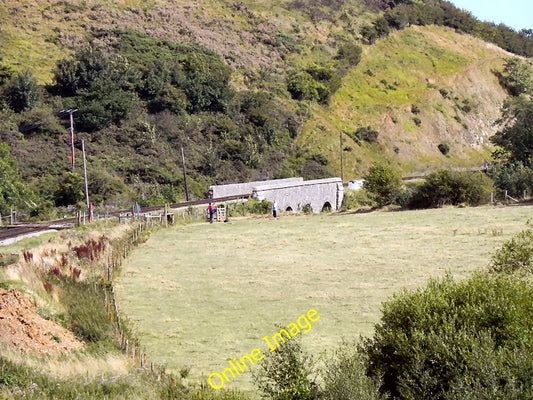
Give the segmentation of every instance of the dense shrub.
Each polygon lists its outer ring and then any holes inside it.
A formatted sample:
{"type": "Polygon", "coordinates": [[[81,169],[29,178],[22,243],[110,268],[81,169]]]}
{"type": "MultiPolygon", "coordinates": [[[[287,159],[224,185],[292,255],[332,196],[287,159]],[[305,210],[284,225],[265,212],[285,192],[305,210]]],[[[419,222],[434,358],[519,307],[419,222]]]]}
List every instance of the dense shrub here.
{"type": "Polygon", "coordinates": [[[6,94],[8,104],[14,111],[18,113],[28,109],[34,108],[37,104],[41,96],[41,90],[37,82],[32,73],[28,70],[25,70],[11,79],[7,85],[6,94]]]}
{"type": "Polygon", "coordinates": [[[521,197],[525,191],[529,193],[533,193],[533,169],[526,167],[521,163],[493,163],[488,170],[488,176],[493,180],[497,195],[501,197],[506,191],[508,195],[515,197],[521,197]]]}
{"type": "Polygon", "coordinates": [[[326,85],[315,80],[309,72],[305,71],[298,71],[290,74],[287,81],[287,89],[295,100],[307,100],[323,102],[329,97],[330,93],[326,85]]]}
{"type": "Polygon", "coordinates": [[[449,153],[450,149],[449,145],[445,143],[441,143],[437,146],[439,150],[443,155],[447,155],[449,153]]]}
{"type": "Polygon", "coordinates": [[[291,72],[287,79],[287,89],[293,98],[297,100],[306,100],[317,101],[322,103],[326,103],[331,95],[337,91],[341,84],[340,77],[333,67],[312,64],[301,70],[291,72]]]}
{"type": "Polygon", "coordinates": [[[530,321],[533,317],[533,289],[526,282],[507,276],[478,273],[466,280],[455,282],[449,277],[431,281],[425,288],[396,295],[383,305],[383,315],[373,337],[364,341],[361,349],[368,357],[367,369],[370,376],[383,377],[381,392],[390,398],[411,399],[503,398],[526,399],[532,395],[533,366],[530,359],[533,349],[530,321]]]}
{"type": "Polygon", "coordinates": [[[371,144],[376,142],[379,136],[379,132],[370,126],[365,127],[360,127],[353,133],[347,133],[356,143],[361,145],[363,141],[371,144]]]}
{"type": "Polygon", "coordinates": [[[343,343],[335,352],[331,359],[326,360],[324,368],[322,372],[324,383],[321,399],[328,400],[342,400],[346,399],[369,400],[377,400],[385,397],[379,394],[378,386],[372,380],[366,376],[366,365],[364,356],[359,352],[354,344],[343,343]]]}
{"type": "Polygon", "coordinates": [[[362,48],[358,45],[354,43],[345,43],[339,47],[336,58],[340,63],[346,64],[346,67],[354,67],[358,65],[361,59],[362,53],[362,48]]]}
{"type": "Polygon", "coordinates": [[[504,70],[500,78],[501,82],[512,96],[518,96],[531,91],[533,82],[531,64],[525,61],[515,57],[505,58],[504,70]]]}
{"type": "Polygon", "coordinates": [[[9,146],[5,143],[0,143],[0,214],[6,216],[12,208],[21,211],[28,211],[35,198],[34,194],[23,183],[15,162],[11,155],[9,146]]]}
{"type": "Polygon", "coordinates": [[[490,270],[496,272],[509,272],[524,271],[532,273],[533,271],[533,228],[530,224],[529,228],[521,232],[503,244],[501,248],[496,251],[492,258],[490,270]]]}
{"type": "Polygon", "coordinates": [[[365,180],[363,188],[375,199],[379,206],[385,206],[393,203],[397,197],[401,194],[403,186],[402,178],[400,172],[387,165],[378,163],[372,165],[367,173],[364,177],[365,180]]]}
{"type": "Polygon", "coordinates": [[[367,191],[363,189],[355,190],[345,189],[343,194],[343,198],[340,210],[345,211],[362,207],[376,207],[377,205],[376,201],[369,196],[367,191]]]}
{"type": "Polygon", "coordinates": [[[249,212],[253,214],[257,214],[262,215],[269,214],[271,211],[272,205],[269,201],[265,200],[260,201],[250,200],[246,205],[249,212]]]}
{"type": "Polygon", "coordinates": [[[76,204],[84,199],[85,193],[84,194],[83,178],[79,175],[72,172],[67,172],[61,176],[59,180],[55,182],[56,185],[54,193],[55,206],[66,206],[76,204]]]}
{"type": "Polygon", "coordinates": [[[313,373],[313,361],[311,356],[302,350],[299,336],[284,343],[273,352],[266,353],[265,356],[253,371],[253,379],[257,387],[262,394],[264,398],[275,400],[310,400],[318,398],[318,386],[311,376],[313,373]]]}
{"type": "Polygon", "coordinates": [[[427,176],[424,182],[413,195],[413,196],[407,207],[414,208],[424,208],[441,207],[445,205],[458,205],[464,203],[470,205],[478,205],[488,201],[492,188],[492,183],[491,179],[481,172],[477,173],[446,170],[440,170],[427,176]]]}

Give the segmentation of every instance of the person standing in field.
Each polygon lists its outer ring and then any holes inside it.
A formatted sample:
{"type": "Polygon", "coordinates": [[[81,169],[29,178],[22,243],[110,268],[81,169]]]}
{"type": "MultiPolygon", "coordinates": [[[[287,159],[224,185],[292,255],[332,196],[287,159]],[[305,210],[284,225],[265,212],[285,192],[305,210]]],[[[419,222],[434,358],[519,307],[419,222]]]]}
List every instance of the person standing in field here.
{"type": "Polygon", "coordinates": [[[274,201],[272,205],[272,214],[274,218],[278,218],[277,217],[278,206],[276,201],[274,201]]]}
{"type": "Polygon", "coordinates": [[[213,203],[210,202],[208,206],[209,222],[212,223],[213,223],[215,211],[215,207],[214,207],[213,203]]]}

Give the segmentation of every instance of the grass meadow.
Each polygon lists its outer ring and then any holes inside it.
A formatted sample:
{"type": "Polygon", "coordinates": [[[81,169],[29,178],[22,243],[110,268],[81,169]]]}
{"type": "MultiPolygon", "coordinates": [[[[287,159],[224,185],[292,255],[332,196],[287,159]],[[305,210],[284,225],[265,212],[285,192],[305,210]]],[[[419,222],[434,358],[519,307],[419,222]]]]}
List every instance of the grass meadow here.
{"type": "MultiPolygon", "coordinates": [[[[327,349],[331,350],[345,338],[350,340],[372,335],[373,325],[380,319],[380,304],[395,292],[424,285],[429,278],[442,276],[448,271],[458,279],[488,265],[492,253],[513,235],[525,228],[526,221],[533,215],[533,206],[510,207],[449,208],[433,210],[352,214],[325,214],[309,216],[285,216],[277,220],[266,218],[233,219],[228,223],[199,223],[171,227],[154,232],[146,243],[135,249],[125,263],[116,288],[121,311],[129,318],[147,352],[149,361],[166,365],[169,370],[177,372],[186,367],[190,368],[189,380],[194,381],[227,368],[229,359],[239,358],[257,348],[266,353],[269,347],[261,338],[271,336],[313,307],[321,315],[309,332],[301,334],[304,347],[318,356],[327,349]]],[[[252,389],[250,372],[245,372],[223,388],[252,389]]]]}

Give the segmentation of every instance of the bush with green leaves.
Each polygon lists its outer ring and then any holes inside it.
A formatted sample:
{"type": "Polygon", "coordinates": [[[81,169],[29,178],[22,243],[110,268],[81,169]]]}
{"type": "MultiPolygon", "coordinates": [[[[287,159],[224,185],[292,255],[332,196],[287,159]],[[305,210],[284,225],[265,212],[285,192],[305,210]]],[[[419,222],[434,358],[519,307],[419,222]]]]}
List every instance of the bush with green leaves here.
{"type": "Polygon", "coordinates": [[[259,201],[254,200],[250,200],[247,204],[246,206],[250,213],[254,214],[265,215],[270,213],[271,211],[272,205],[269,201],[265,200],[259,201]]]}
{"type": "Polygon", "coordinates": [[[23,182],[14,160],[11,155],[9,146],[5,143],[0,143],[0,214],[5,216],[10,213],[10,209],[15,209],[19,211],[29,211],[33,208],[35,197],[33,193],[23,182]]]}
{"type": "Polygon", "coordinates": [[[331,95],[337,91],[341,84],[340,77],[333,67],[312,64],[304,69],[291,72],[287,79],[287,89],[295,100],[305,100],[316,101],[322,103],[326,103],[331,95]]]}
{"type": "Polygon", "coordinates": [[[370,197],[367,191],[362,189],[358,190],[345,189],[343,194],[343,198],[340,210],[345,211],[362,207],[370,207],[372,208],[377,206],[377,202],[370,197]]]}
{"type": "Polygon", "coordinates": [[[6,90],[6,95],[9,106],[16,112],[19,113],[25,110],[31,109],[35,107],[41,98],[41,90],[33,74],[29,70],[25,70],[16,75],[8,82],[6,90]]]}
{"type": "Polygon", "coordinates": [[[346,400],[350,399],[365,400],[377,400],[385,398],[380,394],[378,385],[366,375],[366,362],[365,358],[358,350],[354,343],[344,342],[334,353],[332,357],[327,359],[321,373],[323,377],[323,389],[320,398],[324,400],[346,400]]]}
{"type": "Polygon", "coordinates": [[[55,183],[54,201],[56,206],[66,206],[76,204],[84,199],[85,197],[83,182],[83,177],[80,175],[73,172],[65,172],[55,183]]]}
{"type": "Polygon", "coordinates": [[[424,182],[413,195],[408,205],[409,208],[426,208],[441,207],[445,205],[452,205],[467,204],[473,206],[488,202],[493,188],[491,179],[481,172],[474,173],[470,172],[446,170],[439,170],[427,176],[424,182]]]}
{"type": "Polygon", "coordinates": [[[533,169],[527,167],[522,163],[518,162],[514,163],[511,162],[507,163],[498,162],[491,165],[488,170],[488,176],[493,180],[497,196],[503,197],[505,193],[514,197],[522,197],[525,192],[530,194],[533,193],[533,169]]]}
{"type": "Polygon", "coordinates": [[[501,75],[500,80],[504,87],[506,87],[509,92],[512,96],[518,96],[518,95],[530,92],[533,88],[533,73],[531,64],[527,61],[514,57],[510,57],[505,59],[504,69],[501,75]]]}
{"type": "Polygon", "coordinates": [[[450,146],[448,144],[444,143],[441,143],[437,146],[439,151],[444,155],[448,155],[448,154],[450,150],[450,146]]]}
{"type": "Polygon", "coordinates": [[[346,133],[359,145],[361,145],[363,141],[371,144],[376,142],[379,136],[379,132],[370,126],[366,127],[360,127],[353,133],[346,133]]]}
{"type": "Polygon", "coordinates": [[[313,373],[313,360],[311,356],[303,351],[299,337],[296,337],[283,344],[274,351],[265,354],[265,356],[252,372],[253,380],[261,393],[263,398],[275,400],[312,400],[318,398],[318,386],[312,377],[313,373]]]}
{"type": "Polygon", "coordinates": [[[295,100],[325,101],[329,97],[330,93],[327,87],[322,83],[316,81],[308,71],[298,71],[290,74],[287,81],[287,89],[295,100]]]}
{"type": "Polygon", "coordinates": [[[374,163],[369,169],[367,173],[364,177],[365,180],[363,188],[373,197],[379,206],[391,205],[401,193],[403,188],[403,183],[401,173],[397,170],[388,165],[381,163],[374,163]]]}
{"type": "Polygon", "coordinates": [[[337,66],[337,68],[345,69],[352,68],[356,66],[360,63],[362,55],[362,47],[354,43],[350,42],[341,45],[338,50],[335,58],[340,65],[337,66]]]}
{"type": "Polygon", "coordinates": [[[504,243],[502,247],[496,251],[492,258],[490,270],[496,272],[500,272],[511,273],[521,271],[533,273],[533,225],[529,222],[529,227],[525,230],[519,233],[504,243]]]}
{"type": "Polygon", "coordinates": [[[381,392],[389,398],[406,399],[444,399],[499,398],[528,399],[533,395],[531,355],[533,351],[533,336],[531,332],[531,321],[533,317],[533,289],[528,282],[508,275],[483,273],[479,272],[467,280],[455,281],[449,276],[442,279],[430,281],[425,288],[398,294],[383,304],[383,315],[372,338],[364,340],[360,350],[368,357],[367,370],[370,377],[382,378],[381,392]]]}

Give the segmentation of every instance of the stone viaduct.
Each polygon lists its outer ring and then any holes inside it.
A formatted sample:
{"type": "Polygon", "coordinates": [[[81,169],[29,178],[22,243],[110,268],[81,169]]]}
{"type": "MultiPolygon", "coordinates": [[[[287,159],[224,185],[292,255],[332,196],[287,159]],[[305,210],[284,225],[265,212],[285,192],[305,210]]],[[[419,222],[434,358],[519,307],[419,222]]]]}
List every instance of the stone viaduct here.
{"type": "Polygon", "coordinates": [[[298,212],[306,207],[310,207],[314,213],[318,213],[325,209],[339,210],[343,197],[343,185],[340,178],[331,178],[305,181],[300,177],[296,178],[292,178],[223,185],[216,185],[209,188],[210,197],[214,199],[222,197],[237,195],[247,195],[259,201],[265,200],[271,202],[277,202],[279,210],[298,212]]]}

